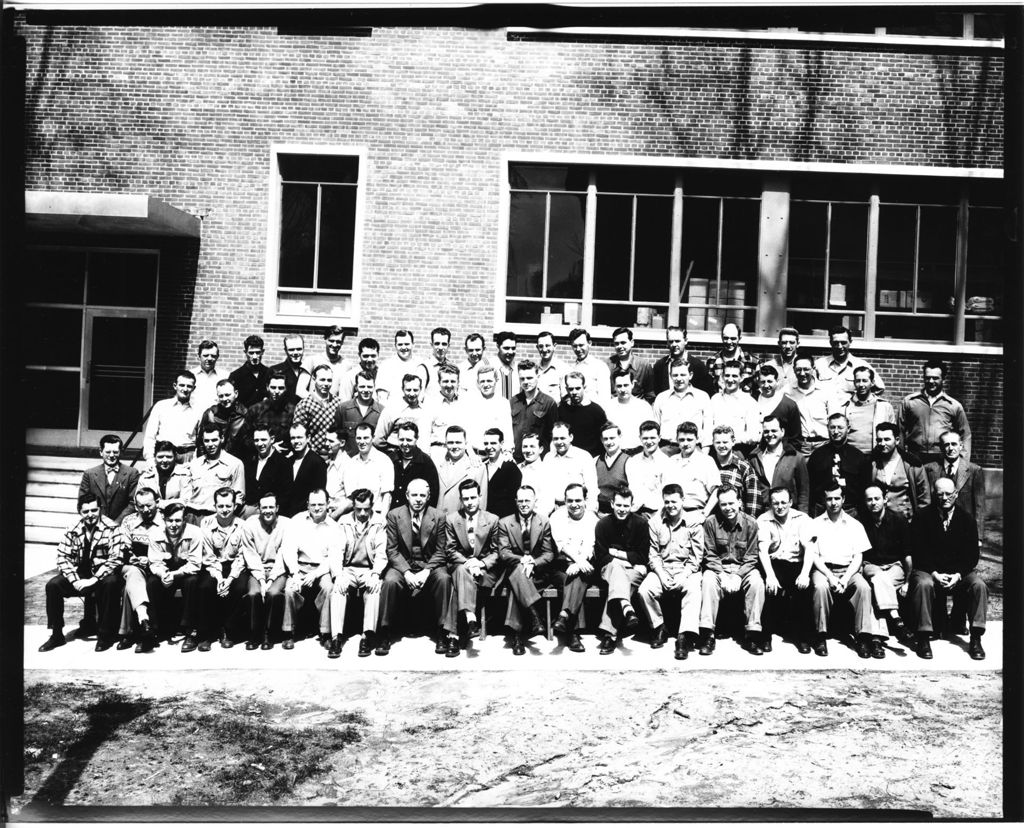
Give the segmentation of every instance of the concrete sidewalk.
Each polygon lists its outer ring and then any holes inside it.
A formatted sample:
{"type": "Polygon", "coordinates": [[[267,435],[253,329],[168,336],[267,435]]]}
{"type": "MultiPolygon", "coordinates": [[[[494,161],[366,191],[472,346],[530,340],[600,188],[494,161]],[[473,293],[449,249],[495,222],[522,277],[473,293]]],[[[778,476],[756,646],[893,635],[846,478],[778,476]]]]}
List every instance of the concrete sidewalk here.
{"type": "Polygon", "coordinates": [[[37,648],[46,640],[49,631],[42,625],[25,626],[25,670],[112,671],[181,670],[339,670],[355,672],[580,671],[688,671],[711,670],[736,671],[814,671],[846,669],[864,672],[966,672],[1001,671],[1003,663],[1003,622],[991,622],[983,639],[988,658],[976,662],[967,655],[967,636],[933,642],[934,659],[926,661],[891,639],[884,659],[860,659],[851,647],[830,638],[828,656],[800,655],[792,644],[774,637],[774,652],[757,657],[748,654],[733,639],[721,639],[713,656],[701,656],[694,651],[685,662],[673,659],[673,641],[654,651],[647,643],[630,639],[622,642],[615,653],[603,656],[597,653],[598,641],[594,635],[583,635],[586,653],[572,653],[558,642],[539,637],[532,639],[524,656],[514,657],[503,636],[490,636],[483,642],[476,640],[455,659],[434,654],[434,643],[426,637],[402,639],[393,644],[389,657],[357,657],[358,638],[347,639],[340,659],[330,660],[314,638],[298,642],[294,650],[284,651],[278,643],[272,651],[246,651],[243,643],[226,650],[215,643],[210,652],[180,653],[180,644],[162,644],[150,654],[136,654],[133,650],[94,652],[95,639],[70,640],[66,646],[41,654],[37,648]]]}

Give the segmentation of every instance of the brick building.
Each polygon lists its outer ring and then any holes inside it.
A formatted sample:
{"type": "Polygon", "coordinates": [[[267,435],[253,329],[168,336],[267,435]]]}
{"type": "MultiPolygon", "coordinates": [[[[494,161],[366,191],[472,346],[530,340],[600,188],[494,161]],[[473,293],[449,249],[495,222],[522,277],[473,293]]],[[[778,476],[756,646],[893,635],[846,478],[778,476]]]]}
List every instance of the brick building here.
{"type": "Polygon", "coordinates": [[[947,389],[965,403],[974,431],[974,459],[991,469],[1002,467],[1004,282],[1012,257],[1004,169],[1004,29],[1018,24],[1018,10],[908,9],[867,12],[678,10],[625,22],[578,9],[549,29],[533,18],[486,20],[439,14],[414,24],[365,11],[337,17],[264,14],[154,25],[145,17],[91,20],[22,8],[7,35],[25,46],[26,323],[42,333],[27,373],[30,388],[46,389],[48,404],[28,413],[30,444],[92,446],[101,431],[130,431],[152,401],[169,395],[174,370],[195,364],[195,346],[206,337],[220,342],[222,367],[241,365],[243,337],[258,332],[268,341],[266,362],[280,361],[284,334],[298,331],[318,350],[323,326],[338,322],[351,332],[344,353],[353,358],[359,337],[378,337],[387,357],[395,328],[411,327],[424,354],[432,325],[451,327],[455,353],[468,332],[511,329],[527,337],[551,329],[563,360],[571,357],[564,337],[579,319],[606,354],[614,326],[633,325],[643,353],[661,354],[665,324],[683,324],[697,354],[713,353],[724,322],[740,323],[748,351],[771,352],[780,326],[799,328],[804,352],[826,353],[825,329],[840,322],[855,330],[855,350],[882,371],[891,401],[919,387],[921,362],[933,356],[950,362],[947,389]]]}

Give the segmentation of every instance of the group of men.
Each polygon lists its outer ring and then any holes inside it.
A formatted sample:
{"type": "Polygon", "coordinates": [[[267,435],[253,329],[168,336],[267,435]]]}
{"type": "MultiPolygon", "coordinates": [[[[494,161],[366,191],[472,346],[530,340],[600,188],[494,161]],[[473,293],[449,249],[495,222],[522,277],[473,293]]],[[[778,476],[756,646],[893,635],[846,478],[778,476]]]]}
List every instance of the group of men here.
{"type": "Polygon", "coordinates": [[[883,379],[850,349],[852,334],[842,326],[830,330],[831,357],[801,355],[797,331],[781,330],[778,354],[758,363],[742,352],[737,326],[726,325],[722,350],[705,363],[688,352],[685,330],[666,330],[667,354],[652,363],[633,353],[633,332],[617,328],[609,360],[596,358],[586,329],[569,333],[575,364],[558,362],[549,332],[536,337],[536,359],[517,359],[518,337],[509,331],[495,335],[496,358],[489,358],[482,334],[466,337],[464,363],[449,360],[450,331],[432,330],[430,359],[417,357],[411,331],[396,331],[394,356],[379,362],[379,342],[361,339],[358,365],[340,356],[345,331],[328,327],[322,353],[307,356],[302,336],[284,337],[286,360],[267,369],[260,336],[245,339],[246,363],[227,376],[217,370],[217,344],[201,342],[197,369],[176,375],[173,397],[155,404],[145,433],[143,473],[120,462],[121,442],[115,435],[101,440],[101,464],[82,475],[78,520],[58,548],[59,573],[47,585],[48,638],[41,651],[63,645],[63,603],[69,595],[86,595],[85,631],[97,633],[96,650],[134,647],[140,653],[180,634],[184,652],[243,641],[248,649],[292,648],[308,615],[330,657],[340,656],[348,596],[363,595],[359,655],[388,654],[406,600],[426,603],[439,653],[456,657],[478,630],[487,595],[507,593],[505,620],[515,654],[543,629],[537,609],[544,588],[558,589],[562,607],[553,628],[574,652],[584,650],[578,627],[587,588],[597,585],[606,597],[599,627],[602,654],[646,621],[653,648],[668,642],[662,600],[667,593],[681,597],[675,657],[714,652],[719,605],[726,594],[743,595],[744,645],[755,656],[772,649],[772,631],[790,636],[800,651],[826,655],[831,609],[838,596],[852,603],[855,648],[863,658],[881,658],[890,632],[926,657],[948,592],[956,598],[948,630],[959,631],[968,616],[971,657],[982,658],[987,592],[976,570],[985,514],[982,471],[970,461],[970,430],[961,405],[944,391],[945,366],[926,362],[922,390],[893,405],[881,398],[883,379]],[[900,620],[899,599],[905,595],[913,632],[900,620]]]}

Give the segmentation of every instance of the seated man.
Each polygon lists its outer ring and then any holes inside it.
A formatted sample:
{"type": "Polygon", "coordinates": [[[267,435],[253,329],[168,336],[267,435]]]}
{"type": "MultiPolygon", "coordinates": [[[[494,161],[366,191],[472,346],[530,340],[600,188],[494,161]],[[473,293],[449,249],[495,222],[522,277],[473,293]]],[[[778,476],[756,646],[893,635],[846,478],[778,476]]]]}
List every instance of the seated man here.
{"type": "Polygon", "coordinates": [[[147,587],[147,581],[150,576],[148,555],[149,547],[149,535],[152,530],[161,530],[164,524],[158,512],[156,491],[140,486],[135,495],[135,512],[127,516],[121,526],[125,544],[125,552],[120,572],[124,584],[121,619],[117,649],[124,650],[131,646],[135,638],[136,652],[148,652],[154,645],[153,627],[149,614],[151,600],[147,587]],[[133,629],[137,629],[137,636],[132,634],[133,629]]]}
{"type": "Polygon", "coordinates": [[[860,518],[871,547],[865,552],[861,573],[870,584],[876,609],[874,636],[872,642],[872,658],[885,658],[883,643],[888,637],[889,628],[897,639],[912,646],[908,631],[899,615],[898,596],[906,595],[911,571],[911,544],[910,525],[900,512],[886,506],[886,494],[881,483],[873,481],[865,490],[864,498],[865,512],[860,518]]]}
{"type": "Polygon", "coordinates": [[[839,482],[835,479],[824,485],[825,512],[813,520],[811,541],[816,550],[815,569],[811,574],[812,604],[817,634],[813,649],[816,655],[827,656],[828,623],[835,597],[844,596],[852,605],[854,612],[854,630],[857,655],[862,658],[871,658],[871,638],[874,625],[870,588],[860,573],[863,555],[870,547],[864,528],[856,519],[844,512],[844,490],[839,482]]]}
{"type": "Polygon", "coordinates": [[[758,530],[758,551],[761,569],[765,578],[766,609],[771,620],[765,624],[762,611],[762,624],[764,631],[763,650],[771,652],[771,635],[786,626],[793,637],[799,654],[811,653],[809,624],[811,619],[810,590],[810,575],[814,560],[813,549],[808,551],[806,545],[810,538],[811,520],[806,514],[791,507],[791,492],[787,485],[772,487],[768,495],[769,509],[757,518],[758,530]],[[786,611],[781,614],[779,605],[785,599],[786,611]]]}
{"type": "Polygon", "coordinates": [[[649,523],[650,545],[649,561],[651,570],[640,584],[639,591],[652,631],[651,647],[656,649],[663,646],[667,639],[660,599],[665,592],[681,592],[680,624],[675,647],[675,659],[686,659],[697,638],[700,612],[701,586],[700,570],[704,552],[702,524],[688,525],[683,512],[683,488],[677,483],[669,483],[662,488],[663,508],[651,518],[649,523]]]}
{"type": "MultiPolygon", "coordinates": [[[[109,650],[116,639],[120,612],[121,584],[119,570],[125,543],[123,534],[115,522],[101,514],[101,504],[97,495],[88,493],[79,500],[79,520],[67,530],[57,549],[58,574],[49,580],[45,588],[46,596],[47,624],[52,633],[39,648],[39,652],[47,652],[67,643],[63,633],[65,598],[75,596],[94,598],[98,603],[99,617],[97,651],[109,650]]],[[[79,625],[78,634],[82,636],[97,632],[92,601],[86,600],[86,616],[79,625]]]]}
{"type": "Polygon", "coordinates": [[[474,480],[464,480],[459,486],[461,509],[447,513],[445,531],[445,553],[448,569],[452,577],[458,611],[464,614],[468,638],[477,635],[481,628],[476,614],[478,588],[492,590],[497,580],[498,560],[497,538],[498,516],[481,508],[480,485],[474,480]]]}
{"type": "Polygon", "coordinates": [[[700,655],[711,655],[715,649],[715,630],[720,602],[723,594],[743,593],[746,625],[746,649],[753,655],[763,655],[761,616],[765,597],[764,581],[757,569],[757,523],[750,515],[742,512],[739,493],[735,487],[727,484],[720,487],[717,493],[718,507],[704,522],[704,553],[702,579],[702,598],[700,622],[700,655]]]}
{"type": "Polygon", "coordinates": [[[632,606],[632,596],[648,571],[650,536],[647,519],[633,511],[633,493],[626,485],[614,491],[611,502],[612,513],[600,519],[596,524],[594,534],[594,564],[609,588],[599,628],[602,635],[599,654],[609,654],[614,652],[618,639],[625,633],[633,632],[638,627],[638,620],[632,606]]]}
{"type": "Polygon", "coordinates": [[[588,586],[597,584],[600,577],[593,565],[595,528],[598,516],[586,508],[588,491],[581,483],[571,483],[564,491],[565,506],[553,512],[550,519],[551,532],[556,551],[555,567],[564,571],[565,579],[563,585],[562,606],[558,617],[553,626],[553,632],[568,637],[568,649],[573,652],[581,652],[585,649],[577,629],[578,618],[588,586]]]}
{"type": "Polygon", "coordinates": [[[198,576],[203,564],[203,539],[201,530],[193,524],[186,524],[184,504],[173,501],[162,509],[163,529],[150,530],[148,555],[151,576],[147,581],[148,592],[157,617],[158,638],[170,639],[182,628],[186,633],[182,645],[182,652],[191,652],[197,648],[196,627],[198,619],[198,576]],[[178,619],[171,617],[171,599],[180,587],[183,599],[182,615],[178,619]]]}
{"type": "Polygon", "coordinates": [[[100,505],[102,515],[109,518],[118,524],[131,512],[133,505],[132,501],[137,487],[140,474],[138,470],[123,463],[120,459],[122,444],[121,438],[115,435],[107,434],[100,439],[100,456],[103,462],[84,471],[80,483],[78,499],[80,503],[89,495],[96,497],[100,505]]]}
{"type": "Polygon", "coordinates": [[[244,520],[241,547],[241,559],[244,566],[243,578],[246,582],[246,590],[242,600],[243,616],[249,620],[246,650],[272,650],[272,631],[281,629],[285,604],[284,591],[286,583],[285,564],[285,545],[291,541],[292,532],[290,519],[280,515],[276,493],[268,491],[262,495],[258,503],[258,513],[244,520]]]}
{"type": "MultiPolygon", "coordinates": [[[[339,616],[343,625],[349,592],[362,592],[363,612],[358,657],[366,657],[372,653],[372,639],[376,632],[380,606],[381,577],[387,565],[386,529],[374,506],[374,492],[362,487],[351,492],[352,509],[339,520],[338,524],[345,536],[340,570],[337,575],[334,589],[340,596],[339,616]]],[[[335,628],[328,654],[329,658],[340,657],[342,627],[335,628]]]]}
{"type": "Polygon", "coordinates": [[[945,602],[948,594],[965,601],[970,625],[969,655],[976,661],[986,658],[981,639],[986,627],[987,605],[987,586],[976,570],[979,559],[977,526],[973,518],[956,504],[957,496],[956,482],[944,475],[934,481],[932,504],[923,510],[912,524],[913,552],[913,569],[910,581],[910,602],[916,623],[918,655],[926,660],[932,657],[930,642],[933,632],[933,601],[945,602]]]}
{"type": "Polygon", "coordinates": [[[406,505],[391,509],[386,518],[388,567],[383,580],[380,603],[379,635],[375,655],[385,656],[390,652],[391,634],[399,601],[404,594],[413,599],[427,594],[433,605],[433,618],[437,631],[435,653],[457,658],[460,651],[456,630],[456,613],[451,598],[452,580],[445,566],[444,530],[444,513],[428,505],[430,490],[427,481],[418,478],[409,482],[405,494],[406,505]]]}
{"type": "Polygon", "coordinates": [[[242,624],[241,613],[243,598],[248,589],[248,576],[243,574],[243,561],[240,551],[243,535],[243,520],[236,516],[236,495],[232,489],[224,487],[214,494],[215,514],[204,518],[199,525],[203,535],[204,552],[203,567],[199,574],[197,587],[199,598],[198,651],[209,652],[213,640],[220,639],[221,648],[232,648],[234,641],[242,638],[241,628],[242,624]]]}
{"type": "Polygon", "coordinates": [[[535,608],[541,597],[538,590],[553,584],[561,586],[565,578],[564,572],[553,567],[555,554],[548,518],[534,511],[536,493],[532,487],[524,484],[517,493],[517,513],[499,520],[498,539],[499,558],[507,569],[510,589],[505,625],[513,631],[513,654],[517,656],[525,654],[525,639],[543,633],[544,629],[535,608]],[[523,616],[526,622],[524,631],[523,616]]]}

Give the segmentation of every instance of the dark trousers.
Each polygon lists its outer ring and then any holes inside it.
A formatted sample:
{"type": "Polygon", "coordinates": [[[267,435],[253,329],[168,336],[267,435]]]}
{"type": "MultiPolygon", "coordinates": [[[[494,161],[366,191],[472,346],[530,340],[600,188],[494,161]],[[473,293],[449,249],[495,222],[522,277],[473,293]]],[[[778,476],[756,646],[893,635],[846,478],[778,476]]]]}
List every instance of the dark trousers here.
{"type": "Polygon", "coordinates": [[[934,631],[933,616],[933,602],[941,601],[944,606],[948,594],[953,595],[955,604],[959,600],[965,603],[971,630],[984,630],[986,625],[987,607],[987,586],[975,570],[970,572],[950,590],[946,590],[932,577],[931,573],[915,569],[911,574],[909,590],[909,598],[917,632],[930,632],[934,631]]]}
{"type": "Polygon", "coordinates": [[[452,578],[456,599],[456,610],[476,613],[478,600],[478,591],[482,589],[490,593],[496,582],[495,576],[489,572],[483,572],[479,581],[474,578],[467,569],[465,564],[458,564],[450,573],[452,578]]]}
{"type": "MultiPolygon", "coordinates": [[[[207,640],[219,637],[222,627],[229,638],[239,639],[245,636],[245,624],[242,616],[243,600],[248,590],[248,576],[244,571],[230,582],[227,595],[221,597],[217,592],[217,581],[205,568],[199,573],[197,586],[199,607],[198,632],[200,639],[207,640]]],[[[223,565],[225,569],[230,569],[230,562],[223,565]]]]}
{"type": "Polygon", "coordinates": [[[763,628],[765,632],[783,635],[788,631],[797,641],[809,641],[811,633],[812,607],[812,591],[810,586],[802,590],[796,587],[795,583],[803,564],[780,560],[772,560],[773,571],[783,591],[773,596],[765,593],[765,604],[762,616],[763,628]]]}
{"type": "MultiPolygon", "coordinates": [[[[416,596],[410,596],[431,602],[436,625],[444,629],[446,633],[454,635],[457,630],[457,610],[455,605],[452,578],[443,566],[431,570],[423,587],[416,596]]],[[[381,585],[379,629],[392,627],[396,614],[398,605],[404,595],[408,597],[410,590],[403,574],[390,567],[385,574],[381,585]]]]}
{"type": "Polygon", "coordinates": [[[169,636],[182,629],[189,633],[196,628],[199,620],[199,605],[198,583],[199,573],[193,573],[176,578],[170,585],[165,585],[158,576],[152,575],[147,579],[147,588],[151,588],[150,599],[151,607],[154,611],[158,630],[161,636],[169,636]],[[175,616],[173,604],[174,593],[179,588],[182,593],[182,611],[180,617],[175,616]]]}
{"type": "Polygon", "coordinates": [[[566,583],[565,572],[555,569],[534,570],[531,578],[527,577],[521,564],[517,563],[509,572],[508,580],[510,589],[505,624],[517,634],[523,627],[522,618],[525,611],[536,604],[541,598],[539,590],[552,586],[560,588],[566,583]]]}
{"type": "MultiPolygon", "coordinates": [[[[120,619],[122,582],[118,571],[101,578],[94,586],[82,591],[77,590],[63,574],[59,573],[48,581],[45,588],[46,600],[47,626],[52,630],[59,633],[63,631],[64,623],[64,606],[66,598],[76,596],[87,597],[87,606],[90,610],[93,602],[88,600],[93,597],[98,614],[98,633],[101,638],[116,638],[120,619]]],[[[87,627],[93,625],[94,619],[89,611],[83,621],[83,625],[87,627]]]]}
{"type": "MultiPolygon", "coordinates": [[[[265,597],[261,592],[258,580],[246,571],[242,577],[247,579],[246,589],[241,598],[241,610],[243,618],[247,619],[248,641],[260,641],[273,630],[281,631],[285,602],[284,590],[287,579],[287,575],[281,575],[269,584],[265,597]]],[[[240,636],[243,631],[238,630],[240,636]]]]}

